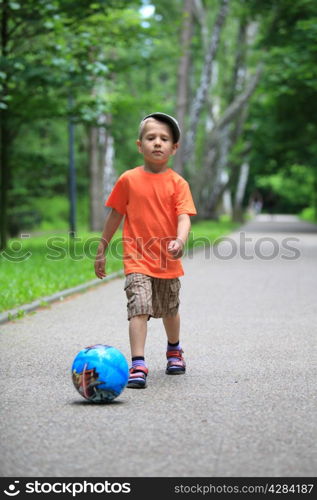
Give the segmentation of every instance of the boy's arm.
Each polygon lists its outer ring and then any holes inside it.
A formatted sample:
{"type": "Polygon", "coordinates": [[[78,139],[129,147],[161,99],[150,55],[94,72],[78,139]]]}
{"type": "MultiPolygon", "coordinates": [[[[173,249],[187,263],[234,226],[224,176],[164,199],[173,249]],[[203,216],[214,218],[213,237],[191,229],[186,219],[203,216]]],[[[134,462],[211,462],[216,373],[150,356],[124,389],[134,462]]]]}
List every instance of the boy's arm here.
{"type": "Polygon", "coordinates": [[[181,257],[183,253],[183,251],[191,226],[190,216],[187,214],[180,214],[178,217],[177,235],[176,239],[171,241],[168,246],[168,251],[172,254],[173,258],[177,259],[181,257]]]}
{"type": "Polygon", "coordinates": [[[94,267],[96,276],[101,279],[106,276],[105,268],[106,260],[105,255],[105,251],[110,243],[111,239],[118,228],[123,217],[123,215],[118,212],[113,208],[106,218],[102,235],[97,251],[94,267]]]}

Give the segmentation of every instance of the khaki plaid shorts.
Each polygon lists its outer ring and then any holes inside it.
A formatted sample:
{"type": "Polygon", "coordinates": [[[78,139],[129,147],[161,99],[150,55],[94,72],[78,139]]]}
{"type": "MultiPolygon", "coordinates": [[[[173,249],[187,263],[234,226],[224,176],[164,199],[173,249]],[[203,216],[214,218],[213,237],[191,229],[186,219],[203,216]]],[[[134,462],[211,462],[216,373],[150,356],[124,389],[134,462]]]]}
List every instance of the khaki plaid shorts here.
{"type": "Polygon", "coordinates": [[[157,278],[138,273],[131,273],[126,276],[124,288],[128,301],[127,305],[128,321],[134,316],[141,315],[148,315],[149,317],[159,318],[167,316],[176,315],[179,307],[179,291],[181,286],[179,278],[167,279],[157,278]]]}

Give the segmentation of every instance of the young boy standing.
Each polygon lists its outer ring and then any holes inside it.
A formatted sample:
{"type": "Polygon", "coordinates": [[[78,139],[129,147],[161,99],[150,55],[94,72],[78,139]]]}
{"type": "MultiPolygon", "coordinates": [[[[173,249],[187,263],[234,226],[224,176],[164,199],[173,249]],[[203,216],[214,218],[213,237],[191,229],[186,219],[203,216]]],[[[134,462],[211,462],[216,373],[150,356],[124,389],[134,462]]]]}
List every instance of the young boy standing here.
{"type": "Polygon", "coordinates": [[[123,236],[124,268],[126,278],[124,287],[128,302],[129,335],[132,360],[127,388],[145,388],[148,371],[144,355],[147,330],[147,322],[151,317],[162,318],[167,338],[167,361],[166,374],[185,374],[186,366],[180,342],[179,292],[180,286],[179,277],[184,274],[180,259],[190,230],[190,216],[195,215],[196,211],[188,183],[178,174],[168,167],[169,158],[177,152],[180,136],[180,129],[177,121],[172,116],[159,112],[148,115],[141,121],[137,146],[144,159],[144,165],[125,171],[118,180],[105,204],[112,209],[107,218],[95,260],[95,273],[101,280],[105,275],[105,250],[124,216],[123,236]]]}

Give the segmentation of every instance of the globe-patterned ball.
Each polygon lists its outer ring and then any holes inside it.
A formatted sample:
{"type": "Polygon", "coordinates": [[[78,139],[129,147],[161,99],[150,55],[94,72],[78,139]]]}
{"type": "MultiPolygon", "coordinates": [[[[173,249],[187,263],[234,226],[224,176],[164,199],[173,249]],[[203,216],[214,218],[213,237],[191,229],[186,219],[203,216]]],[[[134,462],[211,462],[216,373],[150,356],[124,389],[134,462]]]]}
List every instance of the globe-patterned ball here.
{"type": "Polygon", "coordinates": [[[125,357],[117,348],[107,345],[98,344],[82,349],[76,356],[72,365],[72,377],[73,383],[78,392],[86,399],[95,403],[107,403],[112,401],[119,396],[127,385],[129,373],[128,363],[125,357]]]}

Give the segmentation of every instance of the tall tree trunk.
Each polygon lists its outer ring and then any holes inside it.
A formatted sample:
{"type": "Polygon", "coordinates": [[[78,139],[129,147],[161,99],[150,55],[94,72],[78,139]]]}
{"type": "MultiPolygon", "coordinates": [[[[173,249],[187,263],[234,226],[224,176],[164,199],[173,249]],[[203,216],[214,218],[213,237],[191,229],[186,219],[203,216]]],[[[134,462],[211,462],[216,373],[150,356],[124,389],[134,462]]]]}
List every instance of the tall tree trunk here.
{"type": "MultiPolygon", "coordinates": [[[[110,194],[115,182],[117,176],[114,169],[114,157],[115,153],[114,146],[114,140],[110,132],[110,130],[106,127],[110,125],[112,118],[110,114],[101,116],[101,121],[105,126],[100,128],[99,135],[100,148],[101,158],[101,163],[103,174],[103,201],[104,203],[110,194]]],[[[104,211],[106,214],[109,210],[108,207],[104,207],[104,211]]]]}
{"type": "MultiPolygon", "coordinates": [[[[0,210],[0,249],[2,250],[6,248],[7,244],[8,220],[8,201],[9,179],[9,143],[10,139],[9,134],[8,119],[9,117],[7,109],[0,108],[0,151],[1,186],[0,197],[1,195],[0,210]]],[[[2,3],[1,38],[1,54],[3,58],[6,58],[8,54],[8,42],[9,38],[8,29],[8,1],[4,0],[2,3]]],[[[7,97],[8,81],[5,81],[3,85],[3,97],[7,97]]]]}
{"type": "Polygon", "coordinates": [[[234,99],[229,105],[217,121],[214,126],[210,135],[207,153],[204,160],[203,169],[197,172],[194,181],[194,192],[200,191],[208,193],[208,197],[204,196],[199,200],[201,204],[198,208],[205,217],[213,217],[219,198],[222,194],[225,186],[222,185],[222,181],[221,168],[224,168],[227,162],[228,153],[241,135],[246,117],[246,110],[248,102],[258,83],[262,70],[262,65],[259,66],[255,74],[250,79],[245,90],[234,99]],[[208,183],[210,186],[208,190],[203,191],[203,187],[208,183]]]}
{"type": "MultiPolygon", "coordinates": [[[[193,7],[192,0],[187,0],[184,2],[183,15],[183,23],[181,35],[181,55],[179,63],[178,74],[177,108],[176,116],[179,124],[182,131],[185,131],[185,118],[188,106],[188,95],[189,81],[191,57],[190,48],[193,30],[193,16],[192,9],[193,7]]],[[[182,139],[174,161],[174,168],[179,174],[183,174],[184,156],[184,142],[182,139]]]]}
{"type": "Polygon", "coordinates": [[[200,82],[191,106],[190,113],[189,126],[185,140],[185,153],[186,161],[190,163],[194,155],[196,137],[199,119],[201,112],[206,101],[207,94],[212,77],[213,65],[219,45],[221,32],[228,12],[228,7],[230,0],[221,0],[220,8],[214,25],[203,63],[202,74],[201,72],[200,82]]]}
{"type": "Polygon", "coordinates": [[[243,222],[243,210],[242,206],[246,187],[248,179],[249,173],[249,163],[244,162],[240,168],[239,178],[236,191],[235,198],[233,214],[233,220],[239,222],[243,222]]]}
{"type": "Polygon", "coordinates": [[[114,143],[113,138],[107,129],[110,119],[109,115],[100,115],[98,126],[92,126],[89,130],[89,161],[90,183],[89,191],[90,207],[90,230],[99,232],[103,227],[105,215],[108,211],[104,206],[104,202],[110,193],[116,178],[113,165],[114,153],[114,143]]]}
{"type": "Polygon", "coordinates": [[[228,98],[228,103],[231,103],[235,98],[237,94],[243,91],[245,81],[246,67],[246,61],[247,45],[246,41],[248,24],[245,18],[242,18],[239,27],[236,43],[236,49],[234,66],[228,98]]]}
{"type": "Polygon", "coordinates": [[[237,35],[235,59],[232,72],[231,83],[226,96],[227,106],[222,114],[217,117],[213,116],[213,104],[209,103],[211,128],[205,134],[209,138],[206,144],[206,150],[203,156],[203,170],[197,171],[195,180],[196,192],[201,188],[201,195],[199,199],[199,210],[206,217],[215,218],[218,204],[227,186],[232,186],[237,177],[236,172],[239,164],[229,162],[229,154],[233,147],[241,136],[247,114],[248,101],[256,87],[262,71],[262,64],[258,67],[254,76],[246,84],[246,72],[247,35],[249,26],[245,17],[242,17],[237,35]],[[210,185],[206,189],[206,184],[210,185]]]}
{"type": "Polygon", "coordinates": [[[263,69],[262,63],[260,63],[257,68],[256,72],[250,79],[245,90],[235,98],[235,99],[227,108],[222,115],[218,122],[217,127],[222,128],[232,121],[237,117],[241,110],[249,100],[256,88],[259,82],[263,69]]]}
{"type": "Polygon", "coordinates": [[[194,11],[194,15],[200,25],[200,33],[202,41],[202,44],[204,51],[205,54],[207,50],[208,40],[208,28],[206,20],[206,11],[202,2],[202,0],[193,0],[194,11]]]}
{"type": "Polygon", "coordinates": [[[219,155],[217,160],[214,164],[213,181],[211,185],[211,190],[207,204],[207,212],[209,213],[216,209],[219,200],[223,192],[223,188],[227,181],[226,177],[223,174],[228,162],[228,156],[230,145],[230,127],[228,124],[221,132],[219,138],[219,155]]]}

